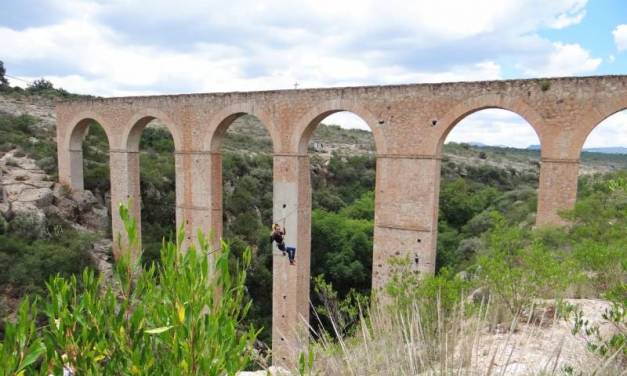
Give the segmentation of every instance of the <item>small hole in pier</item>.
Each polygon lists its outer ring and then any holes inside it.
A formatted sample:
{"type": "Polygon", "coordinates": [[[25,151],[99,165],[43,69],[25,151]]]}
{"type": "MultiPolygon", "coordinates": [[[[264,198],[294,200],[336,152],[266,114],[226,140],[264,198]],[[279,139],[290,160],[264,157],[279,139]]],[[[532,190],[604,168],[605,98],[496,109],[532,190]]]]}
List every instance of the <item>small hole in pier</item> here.
{"type": "Polygon", "coordinates": [[[378,122],[380,126],[381,125],[382,125],[386,122],[383,120],[381,120],[378,122]]]}
{"type": "Polygon", "coordinates": [[[284,204],[282,206],[283,208],[287,208],[285,207],[288,205],[284,204]]]}
{"type": "Polygon", "coordinates": [[[417,240],[417,243],[421,243],[421,239],[419,237],[417,240]]]}
{"type": "Polygon", "coordinates": [[[431,126],[434,127],[437,125],[437,120],[435,119],[434,118],[431,122],[431,126]]]}

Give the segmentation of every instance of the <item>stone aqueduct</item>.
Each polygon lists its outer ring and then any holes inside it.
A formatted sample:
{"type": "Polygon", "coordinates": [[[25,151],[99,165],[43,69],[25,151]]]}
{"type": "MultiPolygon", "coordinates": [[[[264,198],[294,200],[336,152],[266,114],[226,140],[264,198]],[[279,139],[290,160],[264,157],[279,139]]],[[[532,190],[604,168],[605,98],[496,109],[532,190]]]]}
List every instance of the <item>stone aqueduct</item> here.
{"type": "MultiPolygon", "coordinates": [[[[190,242],[198,229],[220,235],[222,228],[222,179],[221,146],[225,132],[234,120],[244,114],[253,114],[264,124],[273,141],[273,206],[275,221],[286,215],[287,241],[298,249],[296,266],[289,266],[286,257],[275,257],[273,264],[273,346],[276,362],[285,362],[297,346],[295,331],[309,316],[311,193],[307,146],[314,129],[329,114],[340,111],[351,111],[366,121],[373,132],[377,154],[372,288],[379,288],[387,281],[386,258],[396,255],[409,255],[420,272],[434,272],[442,144],[449,132],[464,116],[486,108],[506,109],[522,116],[533,128],[541,141],[541,161],[537,217],[537,225],[560,224],[559,211],[573,206],[576,197],[580,152],[588,134],[606,117],[627,108],[627,76],[594,77],[382,86],[132,97],[79,100],[60,103],[57,108],[57,137],[60,181],[76,189],[83,189],[82,139],[92,119],[101,124],[107,135],[110,148],[111,194],[113,208],[132,197],[132,213],[140,219],[139,141],[143,128],[156,117],[168,126],[175,143],[177,225],[185,224],[190,242]]],[[[113,215],[113,234],[122,233],[123,226],[118,216],[113,215]]]]}

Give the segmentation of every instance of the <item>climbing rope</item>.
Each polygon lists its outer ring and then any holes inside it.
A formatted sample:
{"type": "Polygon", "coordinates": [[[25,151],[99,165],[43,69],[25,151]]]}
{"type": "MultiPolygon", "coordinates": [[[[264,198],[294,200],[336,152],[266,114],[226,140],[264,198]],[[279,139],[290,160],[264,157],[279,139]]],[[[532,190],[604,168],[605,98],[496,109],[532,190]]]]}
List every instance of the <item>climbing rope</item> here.
{"type": "Polygon", "coordinates": [[[289,212],[276,220],[278,222],[282,221],[283,223],[283,228],[285,228],[285,224],[286,218],[290,216],[292,214],[297,211],[298,207],[296,207],[289,212]]]}

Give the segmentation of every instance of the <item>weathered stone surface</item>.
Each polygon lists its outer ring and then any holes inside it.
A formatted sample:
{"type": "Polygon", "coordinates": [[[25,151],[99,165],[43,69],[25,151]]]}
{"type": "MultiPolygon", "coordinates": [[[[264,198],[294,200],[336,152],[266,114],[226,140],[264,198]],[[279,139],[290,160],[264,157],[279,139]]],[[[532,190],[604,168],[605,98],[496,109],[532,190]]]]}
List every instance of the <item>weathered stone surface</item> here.
{"type": "Polygon", "coordinates": [[[87,211],[81,214],[79,218],[79,223],[87,228],[91,230],[100,230],[107,227],[109,221],[108,212],[107,208],[94,206],[87,211]]]}
{"type": "MultiPolygon", "coordinates": [[[[325,116],[337,111],[350,111],[361,117],[372,129],[377,153],[377,165],[372,283],[375,290],[384,286],[390,274],[386,261],[390,256],[407,256],[414,260],[415,271],[431,274],[435,268],[441,151],[444,140],[454,126],[467,115],[486,108],[500,108],[514,112],[526,119],[536,132],[542,145],[536,224],[562,224],[559,211],[571,208],[576,199],[580,152],[585,139],[592,129],[609,115],[627,108],[627,76],[587,77],[404,85],[233,93],[78,100],[57,105],[57,137],[60,181],[76,191],[83,190],[82,140],[93,119],[103,127],[110,144],[111,202],[114,209],[132,199],[130,213],[137,219],[140,230],[139,141],[142,129],[153,119],[158,119],[171,131],[175,146],[177,225],[186,225],[188,243],[199,229],[216,234],[216,246],[222,231],[222,178],[220,148],[226,129],[241,113],[253,114],[265,125],[272,139],[274,155],[274,219],[284,221],[289,229],[286,242],[297,247],[297,263],[293,268],[282,258],[275,258],[273,268],[273,359],[279,363],[296,358],[298,351],[298,334],[309,315],[311,193],[307,147],[314,129],[325,116]]],[[[123,225],[117,215],[113,215],[113,234],[124,236],[123,225]]]]}
{"type": "Polygon", "coordinates": [[[53,194],[51,189],[47,188],[24,188],[20,193],[16,200],[22,202],[31,202],[36,206],[40,208],[48,206],[52,204],[53,200],[53,194]]]}
{"type": "Polygon", "coordinates": [[[85,212],[89,210],[93,207],[98,204],[98,202],[94,195],[89,191],[83,190],[85,191],[75,191],[71,193],[71,198],[77,205],[79,212],[85,212]]]}
{"type": "MultiPolygon", "coordinates": [[[[484,371],[493,363],[493,370],[495,374],[519,375],[533,375],[545,373],[547,368],[547,364],[554,365],[556,370],[561,370],[568,366],[576,370],[585,370],[600,366],[605,362],[588,350],[587,343],[590,340],[594,341],[593,335],[588,336],[584,333],[573,335],[571,331],[573,327],[572,320],[554,319],[554,315],[545,315],[544,321],[527,324],[525,319],[521,319],[517,329],[513,332],[507,330],[500,332],[483,332],[477,342],[475,369],[484,371]]],[[[590,325],[598,325],[602,332],[612,333],[612,325],[607,323],[601,316],[610,305],[608,301],[585,299],[567,299],[566,302],[577,306],[582,310],[584,318],[589,321],[590,325]]],[[[542,301],[540,304],[554,311],[555,301],[542,301]]]]}
{"type": "Polygon", "coordinates": [[[112,241],[109,239],[103,239],[98,241],[93,244],[93,248],[89,252],[93,262],[99,272],[103,274],[105,279],[109,280],[112,276],[112,250],[111,252],[112,245],[112,241]]]}
{"type": "Polygon", "coordinates": [[[37,167],[34,161],[17,150],[13,150],[0,157],[0,213],[9,222],[10,228],[23,232],[31,238],[40,238],[46,236],[46,217],[55,216],[65,220],[71,224],[78,225],[91,230],[102,230],[108,226],[107,209],[101,206],[90,191],[72,192],[60,184],[52,182],[48,175],[37,167]],[[28,234],[27,227],[30,222],[34,229],[28,234]]]}

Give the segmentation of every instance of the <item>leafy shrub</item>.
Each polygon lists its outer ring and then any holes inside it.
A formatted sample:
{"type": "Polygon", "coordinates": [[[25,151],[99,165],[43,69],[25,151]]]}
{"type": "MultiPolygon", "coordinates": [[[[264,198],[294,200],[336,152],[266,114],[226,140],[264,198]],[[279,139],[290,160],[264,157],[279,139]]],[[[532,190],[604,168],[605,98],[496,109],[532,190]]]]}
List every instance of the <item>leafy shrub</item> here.
{"type": "Polygon", "coordinates": [[[438,314],[443,312],[450,313],[460,302],[465,293],[469,291],[472,286],[470,282],[465,280],[454,274],[450,268],[444,268],[436,275],[421,275],[413,270],[413,261],[406,257],[395,257],[388,260],[391,270],[390,278],[385,287],[385,292],[392,300],[394,309],[406,312],[419,308],[421,313],[426,318],[435,318],[438,314]],[[417,303],[420,307],[414,307],[417,303]]]}
{"type": "Polygon", "coordinates": [[[53,83],[43,78],[34,81],[30,84],[28,85],[27,90],[32,91],[41,91],[54,89],[53,83]]]}
{"type": "Polygon", "coordinates": [[[5,77],[6,71],[6,70],[2,61],[0,61],[0,90],[2,90],[6,89],[10,87],[7,78],[5,77]]]}
{"type": "Polygon", "coordinates": [[[0,290],[12,291],[15,297],[20,297],[28,293],[45,294],[45,282],[51,277],[57,274],[67,277],[74,274],[79,274],[82,269],[91,265],[88,252],[92,245],[94,238],[90,236],[80,234],[75,230],[65,228],[61,237],[56,238],[42,239],[30,241],[11,232],[0,236],[0,290]]]}
{"type": "Polygon", "coordinates": [[[505,226],[502,218],[497,218],[497,226],[488,236],[488,247],[485,253],[481,254],[477,262],[482,280],[490,290],[509,311],[513,315],[517,315],[523,307],[531,303],[532,299],[541,297],[550,298],[558,297],[575,279],[578,269],[569,257],[553,250],[547,249],[540,241],[534,241],[532,232],[518,227],[511,227],[505,226]]]}
{"type": "Polygon", "coordinates": [[[33,211],[28,212],[18,212],[15,216],[9,223],[9,231],[19,238],[20,238],[32,241],[38,239],[44,238],[46,234],[46,217],[41,213],[33,211]]]}
{"type": "MultiPolygon", "coordinates": [[[[169,242],[162,247],[161,262],[145,269],[130,260],[127,252],[116,265],[112,283],[106,283],[89,270],[84,271],[80,280],[74,276],[68,279],[56,276],[47,284],[49,297],[43,301],[46,324],[35,332],[34,319],[40,312],[26,300],[22,305],[16,323],[6,323],[7,336],[0,345],[0,368],[3,374],[25,373],[30,374],[62,374],[68,372],[76,374],[144,374],[233,375],[251,362],[252,346],[258,332],[252,328],[244,329],[240,325],[251,306],[244,299],[245,270],[250,263],[251,252],[245,252],[240,266],[233,271],[229,266],[229,248],[224,246],[215,256],[215,263],[210,265],[207,255],[210,247],[201,235],[199,249],[190,248],[183,252],[181,246],[184,236],[182,230],[178,235],[176,244],[169,242]]],[[[125,209],[121,211],[131,240],[130,249],[137,247],[136,225],[125,209]]]]}
{"type": "Polygon", "coordinates": [[[583,311],[575,307],[570,308],[574,313],[572,334],[577,334],[581,332],[585,333],[587,341],[588,349],[605,357],[617,357],[624,366],[627,362],[627,284],[623,283],[609,291],[604,295],[613,304],[602,314],[603,322],[609,325],[613,330],[608,334],[602,335],[599,325],[591,325],[587,319],[583,316],[583,311]]]}

